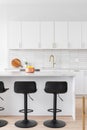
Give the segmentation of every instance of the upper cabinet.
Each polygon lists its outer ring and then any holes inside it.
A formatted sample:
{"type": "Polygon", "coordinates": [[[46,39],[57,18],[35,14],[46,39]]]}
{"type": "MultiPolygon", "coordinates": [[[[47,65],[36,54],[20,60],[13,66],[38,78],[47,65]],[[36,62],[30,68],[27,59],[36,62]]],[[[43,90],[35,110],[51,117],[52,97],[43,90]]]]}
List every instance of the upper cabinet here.
{"type": "Polygon", "coordinates": [[[54,25],[54,30],[55,44],[55,48],[62,49],[67,49],[68,48],[68,44],[67,31],[68,31],[67,28],[67,22],[55,22],[54,25]]]}
{"type": "Polygon", "coordinates": [[[41,22],[41,48],[44,49],[44,48],[47,49],[64,49],[68,48],[68,46],[67,42],[68,44],[67,39],[67,22],[41,22]]]}
{"type": "Polygon", "coordinates": [[[87,49],[87,22],[83,22],[81,23],[82,27],[81,25],[82,29],[82,49],[87,49]]]}
{"type": "Polygon", "coordinates": [[[53,36],[54,32],[53,22],[48,22],[44,21],[46,22],[41,22],[40,25],[41,29],[40,27],[41,35],[41,48],[44,49],[52,49],[53,48],[54,38],[54,34],[53,36]]]}
{"type": "Polygon", "coordinates": [[[20,49],[22,47],[21,38],[21,26],[20,22],[15,22],[17,21],[13,22],[9,22],[8,25],[8,30],[7,34],[8,38],[7,36],[8,42],[8,49],[20,49]]]}
{"type": "Polygon", "coordinates": [[[40,23],[38,22],[22,22],[22,48],[25,49],[37,49],[41,46],[39,45],[40,43],[40,23]]]}
{"type": "Polygon", "coordinates": [[[8,23],[8,42],[8,49],[87,49],[87,22],[76,22],[54,21],[25,21],[21,22],[17,21],[13,21],[8,23]]]}
{"type": "Polygon", "coordinates": [[[81,22],[69,22],[68,25],[68,47],[71,49],[81,49],[81,22]]]}
{"type": "Polygon", "coordinates": [[[8,48],[11,49],[38,49],[40,45],[40,26],[39,22],[10,22],[8,25],[8,48]]]}

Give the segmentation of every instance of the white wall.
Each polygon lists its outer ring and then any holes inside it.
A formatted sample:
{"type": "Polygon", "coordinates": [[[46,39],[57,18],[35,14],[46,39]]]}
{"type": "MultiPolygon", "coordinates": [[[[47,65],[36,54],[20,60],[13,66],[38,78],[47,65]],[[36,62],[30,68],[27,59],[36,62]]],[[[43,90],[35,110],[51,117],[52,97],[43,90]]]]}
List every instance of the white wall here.
{"type": "Polygon", "coordinates": [[[14,68],[11,65],[11,60],[15,58],[19,58],[24,66],[24,62],[26,61],[30,63],[36,67],[34,68],[50,67],[51,67],[51,63],[49,62],[49,58],[52,53],[54,55],[56,64],[55,67],[60,69],[65,68],[69,68],[73,69],[71,68],[78,69],[87,69],[87,51],[85,50],[19,50],[21,51],[15,50],[10,50],[9,53],[8,67],[14,68]]]}
{"type": "Polygon", "coordinates": [[[8,58],[7,51],[7,32],[6,28],[7,30],[7,25],[5,21],[0,21],[0,70],[6,67],[7,65],[7,56],[8,58]]]}
{"type": "Polygon", "coordinates": [[[87,0],[0,0],[0,17],[5,18],[3,19],[18,20],[87,20],[87,0]]]}

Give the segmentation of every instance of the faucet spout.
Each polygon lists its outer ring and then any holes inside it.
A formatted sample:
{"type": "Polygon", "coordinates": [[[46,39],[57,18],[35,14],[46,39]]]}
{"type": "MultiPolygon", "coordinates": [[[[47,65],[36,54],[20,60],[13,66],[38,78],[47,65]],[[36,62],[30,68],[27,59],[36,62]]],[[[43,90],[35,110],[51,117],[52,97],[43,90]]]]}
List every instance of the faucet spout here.
{"type": "Polygon", "coordinates": [[[49,62],[53,63],[52,64],[53,69],[55,67],[53,66],[57,63],[54,62],[54,55],[50,55],[49,60],[49,62]]]}

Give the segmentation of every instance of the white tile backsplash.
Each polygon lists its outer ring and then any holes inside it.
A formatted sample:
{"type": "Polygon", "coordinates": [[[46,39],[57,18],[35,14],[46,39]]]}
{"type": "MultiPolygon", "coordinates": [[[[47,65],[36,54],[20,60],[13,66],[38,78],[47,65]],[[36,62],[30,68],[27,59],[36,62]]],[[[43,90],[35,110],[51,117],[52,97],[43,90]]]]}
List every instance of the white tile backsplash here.
{"type": "Polygon", "coordinates": [[[33,65],[37,68],[47,67],[51,67],[51,62],[50,64],[49,59],[50,55],[54,55],[56,64],[55,67],[60,69],[65,68],[83,68],[83,69],[87,68],[87,51],[85,50],[9,50],[8,57],[8,67],[11,67],[12,68],[11,64],[11,60],[14,58],[19,58],[24,66],[25,61],[26,61],[33,65]]]}

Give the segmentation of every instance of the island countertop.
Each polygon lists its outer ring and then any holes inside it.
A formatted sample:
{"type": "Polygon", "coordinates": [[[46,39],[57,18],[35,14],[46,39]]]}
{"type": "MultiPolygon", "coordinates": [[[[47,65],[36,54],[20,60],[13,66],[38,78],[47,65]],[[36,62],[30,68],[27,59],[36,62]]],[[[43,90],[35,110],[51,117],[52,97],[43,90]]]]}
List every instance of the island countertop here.
{"type": "Polygon", "coordinates": [[[42,70],[37,72],[37,71],[33,73],[26,73],[25,71],[21,71],[9,70],[2,70],[1,72],[0,70],[0,74],[1,78],[3,76],[14,76],[12,77],[17,76],[21,76],[19,77],[23,76],[27,76],[25,77],[29,76],[31,77],[38,76],[65,76],[63,77],[70,76],[75,76],[76,74],[77,73],[73,70],[42,70]]]}

